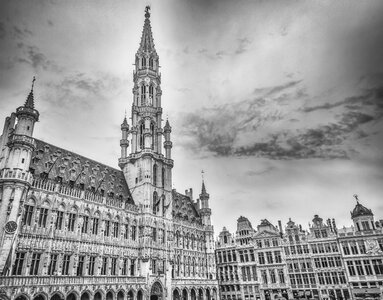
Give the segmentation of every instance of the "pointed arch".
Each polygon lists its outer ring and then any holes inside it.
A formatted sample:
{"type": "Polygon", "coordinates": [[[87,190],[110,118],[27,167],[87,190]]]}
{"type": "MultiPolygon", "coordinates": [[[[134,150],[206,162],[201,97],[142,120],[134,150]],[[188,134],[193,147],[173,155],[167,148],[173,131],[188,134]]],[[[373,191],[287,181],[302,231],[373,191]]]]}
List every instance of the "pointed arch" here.
{"type": "Polygon", "coordinates": [[[156,186],[157,186],[157,174],[158,176],[157,172],[157,168],[158,170],[157,164],[154,164],[153,167],[153,185],[156,186]]]}

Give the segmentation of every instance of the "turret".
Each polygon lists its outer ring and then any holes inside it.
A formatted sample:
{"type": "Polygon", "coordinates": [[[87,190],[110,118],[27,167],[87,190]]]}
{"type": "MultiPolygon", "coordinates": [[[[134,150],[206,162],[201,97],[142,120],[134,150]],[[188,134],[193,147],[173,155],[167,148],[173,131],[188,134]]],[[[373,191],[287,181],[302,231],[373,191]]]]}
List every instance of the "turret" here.
{"type": "Polygon", "coordinates": [[[164,144],[165,152],[165,156],[167,159],[171,159],[171,155],[172,143],[170,140],[171,127],[169,123],[168,118],[164,127],[164,132],[165,140],[164,144]]]}
{"type": "Polygon", "coordinates": [[[202,180],[202,184],[201,193],[199,196],[200,202],[200,210],[203,224],[207,225],[211,225],[211,210],[209,206],[209,197],[210,197],[206,190],[204,180],[202,180]]]}
{"type": "Polygon", "coordinates": [[[0,177],[0,200],[1,198],[0,207],[0,271],[7,275],[10,266],[6,263],[12,255],[12,250],[13,236],[18,232],[20,225],[20,217],[27,192],[32,183],[33,177],[29,170],[33,150],[35,149],[36,143],[32,136],[35,124],[39,118],[39,113],[34,107],[34,96],[33,92],[35,77],[32,82],[32,88],[23,106],[18,107],[10,119],[6,120],[7,132],[10,138],[3,137],[2,140],[6,138],[7,142],[5,146],[5,163],[1,164],[0,177]]]}
{"type": "Polygon", "coordinates": [[[121,158],[124,159],[127,157],[127,149],[129,146],[128,136],[129,134],[129,124],[128,126],[126,115],[125,116],[123,122],[121,125],[121,127],[122,137],[120,141],[121,151],[121,158]]]}
{"type": "Polygon", "coordinates": [[[362,231],[375,230],[376,228],[375,229],[374,219],[372,211],[361,204],[360,204],[358,195],[354,195],[354,199],[355,198],[357,203],[352,212],[349,213],[351,213],[351,217],[354,223],[354,225],[357,231],[362,231]]]}

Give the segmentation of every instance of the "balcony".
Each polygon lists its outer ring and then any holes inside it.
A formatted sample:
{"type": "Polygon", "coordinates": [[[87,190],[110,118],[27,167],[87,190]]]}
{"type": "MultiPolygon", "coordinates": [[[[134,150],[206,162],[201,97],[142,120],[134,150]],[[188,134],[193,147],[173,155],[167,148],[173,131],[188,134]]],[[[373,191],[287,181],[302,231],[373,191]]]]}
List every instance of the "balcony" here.
{"type": "Polygon", "coordinates": [[[36,148],[36,144],[35,139],[29,136],[25,135],[12,134],[8,142],[8,145],[17,144],[22,144],[33,148],[34,149],[36,148]]]}
{"type": "Polygon", "coordinates": [[[11,287],[34,286],[53,286],[76,285],[89,285],[112,284],[134,284],[145,283],[145,277],[112,276],[14,276],[10,277],[4,276],[0,276],[0,287],[11,287]]]}
{"type": "Polygon", "coordinates": [[[29,171],[25,171],[18,169],[2,169],[4,170],[0,170],[0,181],[10,181],[10,180],[22,182],[31,185],[33,181],[33,176],[29,171]]]}

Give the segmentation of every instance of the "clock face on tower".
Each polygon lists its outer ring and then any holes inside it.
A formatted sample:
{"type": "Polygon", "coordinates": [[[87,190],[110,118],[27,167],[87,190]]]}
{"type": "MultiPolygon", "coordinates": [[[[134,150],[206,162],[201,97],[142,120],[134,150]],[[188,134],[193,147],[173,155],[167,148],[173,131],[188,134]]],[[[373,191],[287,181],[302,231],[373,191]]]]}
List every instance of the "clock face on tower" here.
{"type": "Polygon", "coordinates": [[[8,221],[5,225],[5,231],[10,234],[14,233],[16,231],[17,227],[17,223],[14,221],[8,221]]]}

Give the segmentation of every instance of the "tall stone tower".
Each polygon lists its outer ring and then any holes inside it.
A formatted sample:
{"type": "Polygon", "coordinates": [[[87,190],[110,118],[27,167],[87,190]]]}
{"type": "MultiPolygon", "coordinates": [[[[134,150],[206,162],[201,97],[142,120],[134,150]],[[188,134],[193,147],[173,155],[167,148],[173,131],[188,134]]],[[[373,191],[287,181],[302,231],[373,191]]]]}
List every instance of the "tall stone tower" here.
{"type": "Polygon", "coordinates": [[[132,114],[130,131],[126,118],[121,126],[122,130],[121,151],[122,155],[119,164],[125,175],[126,180],[136,203],[141,206],[144,212],[171,218],[171,198],[173,161],[171,157],[172,143],[170,139],[171,128],[167,119],[164,129],[162,125],[161,88],[161,76],[159,72],[159,58],[155,49],[151,27],[149,8],[146,8],[145,21],[139,48],[136,54],[135,63],[132,114]],[[129,143],[128,139],[131,134],[131,143],[130,154],[127,155],[129,143]]]}
{"type": "Polygon", "coordinates": [[[119,163],[131,192],[133,199],[141,211],[139,229],[139,248],[140,275],[149,278],[149,285],[156,281],[161,282],[166,294],[171,293],[171,263],[173,259],[172,246],[172,175],[173,161],[171,157],[172,142],[170,140],[171,127],[167,119],[165,126],[162,128],[161,85],[161,76],[159,72],[159,58],[155,49],[150,21],[149,7],[146,7],[145,20],[140,45],[135,57],[135,63],[132,112],[130,128],[125,117],[121,127],[122,132],[121,147],[121,156],[119,163]],[[129,155],[127,149],[131,145],[129,155]]]}
{"type": "Polygon", "coordinates": [[[21,215],[24,200],[33,180],[32,174],[29,171],[32,153],[36,146],[36,141],[32,138],[35,123],[39,118],[39,113],[34,107],[34,99],[33,90],[34,78],[31,90],[24,105],[17,108],[16,112],[6,119],[4,129],[0,141],[0,221],[0,272],[6,275],[9,271],[9,265],[12,255],[14,239],[18,232],[19,219],[21,215]]]}

